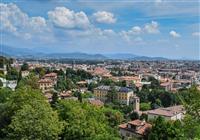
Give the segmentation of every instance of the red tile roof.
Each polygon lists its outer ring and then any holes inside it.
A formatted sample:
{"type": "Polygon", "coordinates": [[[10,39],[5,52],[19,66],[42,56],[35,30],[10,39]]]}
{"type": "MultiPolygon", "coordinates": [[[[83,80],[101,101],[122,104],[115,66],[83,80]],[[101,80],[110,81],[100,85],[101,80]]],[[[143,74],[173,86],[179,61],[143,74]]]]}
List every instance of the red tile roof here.
{"type": "Polygon", "coordinates": [[[124,129],[128,131],[131,131],[132,132],[143,136],[146,135],[147,132],[150,128],[151,130],[152,125],[146,122],[139,120],[133,120],[135,121],[131,121],[127,123],[119,125],[120,130],[121,129],[124,129]],[[137,127],[137,129],[132,128],[128,128],[128,124],[133,125],[137,127]]]}

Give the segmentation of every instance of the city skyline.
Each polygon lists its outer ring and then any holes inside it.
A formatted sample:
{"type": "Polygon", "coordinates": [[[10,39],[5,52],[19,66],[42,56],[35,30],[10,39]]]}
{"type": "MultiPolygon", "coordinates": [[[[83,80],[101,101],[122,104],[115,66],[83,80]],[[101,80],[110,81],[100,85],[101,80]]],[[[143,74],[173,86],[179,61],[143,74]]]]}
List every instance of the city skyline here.
{"type": "Polygon", "coordinates": [[[199,1],[197,0],[188,1],[184,0],[178,1],[163,0],[133,1],[127,0],[122,2],[117,0],[109,1],[85,0],[87,1],[78,0],[74,1],[68,0],[57,1],[53,0],[43,0],[45,1],[31,0],[28,2],[24,0],[17,1],[9,0],[2,0],[0,4],[1,26],[0,24],[1,38],[1,46],[5,45],[20,48],[25,48],[37,50],[41,52],[54,52],[58,53],[81,52],[92,54],[101,53],[99,54],[128,53],[142,56],[163,57],[174,59],[186,58],[189,59],[200,59],[200,48],[199,39],[200,35],[199,28],[200,23],[199,18],[199,1]]]}

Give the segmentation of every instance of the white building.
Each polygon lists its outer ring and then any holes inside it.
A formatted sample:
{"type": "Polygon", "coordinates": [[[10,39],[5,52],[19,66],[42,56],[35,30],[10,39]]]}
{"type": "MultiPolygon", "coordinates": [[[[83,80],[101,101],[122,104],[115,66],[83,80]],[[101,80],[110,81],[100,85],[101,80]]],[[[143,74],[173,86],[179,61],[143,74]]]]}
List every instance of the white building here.
{"type": "Polygon", "coordinates": [[[163,117],[166,120],[182,120],[184,118],[185,110],[183,106],[181,105],[177,106],[175,106],[164,108],[160,108],[153,110],[145,111],[145,114],[146,112],[148,116],[148,120],[152,120],[157,118],[159,116],[163,117]]]}
{"type": "Polygon", "coordinates": [[[17,81],[15,80],[10,81],[0,77],[1,82],[2,80],[3,86],[3,87],[7,87],[13,90],[14,91],[17,85],[17,81]]]}
{"type": "Polygon", "coordinates": [[[21,71],[22,78],[27,77],[29,75],[29,71],[21,71]]]}

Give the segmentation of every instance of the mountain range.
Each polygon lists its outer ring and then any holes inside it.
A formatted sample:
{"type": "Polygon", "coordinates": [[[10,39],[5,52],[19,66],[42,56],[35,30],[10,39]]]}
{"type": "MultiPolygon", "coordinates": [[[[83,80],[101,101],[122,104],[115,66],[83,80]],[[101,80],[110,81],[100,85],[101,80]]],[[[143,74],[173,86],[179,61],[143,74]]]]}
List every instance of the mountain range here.
{"type": "Polygon", "coordinates": [[[94,60],[102,60],[111,59],[130,60],[166,60],[166,58],[160,57],[154,57],[140,56],[128,53],[124,53],[108,54],[91,54],[79,52],[65,53],[55,53],[47,52],[45,53],[37,51],[32,49],[24,48],[17,48],[9,46],[1,45],[0,54],[6,56],[18,58],[31,58],[44,59],[42,58],[49,59],[75,59],[94,60]]]}

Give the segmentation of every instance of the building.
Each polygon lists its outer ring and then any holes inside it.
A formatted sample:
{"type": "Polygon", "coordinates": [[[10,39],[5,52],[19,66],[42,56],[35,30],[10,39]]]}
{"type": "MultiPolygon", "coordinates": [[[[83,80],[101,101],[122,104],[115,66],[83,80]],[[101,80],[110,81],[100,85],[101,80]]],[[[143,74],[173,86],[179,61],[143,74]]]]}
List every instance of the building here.
{"type": "Polygon", "coordinates": [[[7,68],[5,64],[4,64],[2,68],[0,66],[0,72],[1,70],[3,74],[6,75],[7,75],[7,68]]]}
{"type": "Polygon", "coordinates": [[[1,82],[2,80],[3,86],[3,87],[7,87],[14,91],[17,85],[17,81],[15,80],[7,80],[3,78],[0,77],[1,82]]]}
{"type": "MultiPolygon", "coordinates": [[[[114,87],[117,92],[117,100],[122,104],[128,105],[132,103],[133,103],[135,98],[133,97],[137,96],[132,92],[134,91],[130,89],[125,87],[120,87],[116,86],[114,87]]],[[[100,86],[96,88],[95,87],[94,92],[95,98],[101,100],[103,102],[105,102],[107,100],[107,96],[108,92],[112,89],[111,88],[110,86],[100,86]]]]}
{"type": "Polygon", "coordinates": [[[123,77],[119,77],[119,81],[125,81],[127,86],[131,86],[134,82],[134,85],[136,83],[140,83],[141,82],[141,78],[138,76],[121,76],[123,77]]]}
{"type": "Polygon", "coordinates": [[[43,93],[48,91],[53,90],[54,86],[54,82],[52,80],[48,79],[42,79],[38,81],[39,85],[39,87],[42,91],[43,93]]]}
{"type": "Polygon", "coordinates": [[[164,108],[160,108],[152,110],[146,111],[145,112],[148,116],[148,120],[156,119],[159,116],[163,117],[166,120],[182,120],[184,118],[185,110],[183,106],[181,105],[177,106],[175,106],[164,108]]]}
{"type": "Polygon", "coordinates": [[[102,101],[98,100],[91,98],[93,99],[88,99],[88,101],[90,104],[95,106],[100,107],[104,106],[104,103],[102,101]]]}
{"type": "Polygon", "coordinates": [[[72,96],[72,92],[70,91],[64,91],[59,94],[60,98],[61,99],[65,99],[73,97],[72,96]]]}
{"type": "Polygon", "coordinates": [[[57,74],[58,73],[51,73],[44,75],[43,79],[48,79],[52,80],[55,85],[57,82],[57,77],[58,79],[57,74]]]}
{"type": "Polygon", "coordinates": [[[22,78],[27,77],[29,75],[29,71],[21,71],[21,74],[22,78]]]}
{"type": "Polygon", "coordinates": [[[151,128],[152,128],[152,125],[144,121],[138,120],[132,120],[134,121],[130,121],[130,122],[119,125],[119,131],[122,138],[122,139],[127,140],[131,138],[139,139],[143,139],[148,136],[149,133],[151,128]]]}
{"type": "Polygon", "coordinates": [[[164,82],[166,83],[161,83],[160,86],[166,90],[164,91],[171,91],[172,89],[172,83],[170,82],[164,82]]]}

